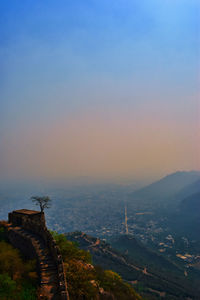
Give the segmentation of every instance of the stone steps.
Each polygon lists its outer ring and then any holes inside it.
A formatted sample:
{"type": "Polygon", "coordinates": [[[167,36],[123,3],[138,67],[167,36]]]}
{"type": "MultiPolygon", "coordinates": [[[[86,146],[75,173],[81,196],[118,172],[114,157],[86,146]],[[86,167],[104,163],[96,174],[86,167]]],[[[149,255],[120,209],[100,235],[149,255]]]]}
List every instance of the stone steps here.
{"type": "Polygon", "coordinates": [[[50,251],[45,245],[42,239],[38,236],[37,235],[18,227],[11,228],[23,237],[30,239],[35,249],[37,257],[39,263],[41,282],[40,281],[42,292],[42,294],[46,296],[49,300],[59,299],[58,296],[58,286],[57,268],[51,255],[50,251]]]}
{"type": "Polygon", "coordinates": [[[46,266],[52,267],[56,267],[55,263],[54,262],[52,263],[49,259],[49,262],[47,263],[44,261],[40,261],[40,266],[43,267],[48,267],[46,266]]]}

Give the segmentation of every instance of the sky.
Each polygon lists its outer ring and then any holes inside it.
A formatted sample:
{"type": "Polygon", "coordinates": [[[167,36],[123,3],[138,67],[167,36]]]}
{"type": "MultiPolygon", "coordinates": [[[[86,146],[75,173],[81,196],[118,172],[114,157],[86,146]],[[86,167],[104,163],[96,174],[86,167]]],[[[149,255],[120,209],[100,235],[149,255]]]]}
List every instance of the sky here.
{"type": "Polygon", "coordinates": [[[0,6],[0,180],[31,179],[44,178],[48,179],[97,178],[106,180],[155,178],[180,170],[200,170],[200,164],[200,81],[200,2],[196,0],[62,0],[55,1],[51,0],[2,0],[0,6]]]}

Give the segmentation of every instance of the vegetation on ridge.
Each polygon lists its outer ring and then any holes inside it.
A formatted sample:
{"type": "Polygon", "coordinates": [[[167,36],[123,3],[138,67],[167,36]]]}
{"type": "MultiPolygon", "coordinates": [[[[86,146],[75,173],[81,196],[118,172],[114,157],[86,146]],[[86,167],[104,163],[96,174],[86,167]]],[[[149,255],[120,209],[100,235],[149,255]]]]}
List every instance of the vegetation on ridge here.
{"type": "MultiPolygon", "coordinates": [[[[59,234],[55,232],[51,232],[59,247],[63,258],[70,299],[71,300],[85,299],[86,300],[96,300],[111,299],[116,300],[120,299],[129,300],[138,300],[142,299],[128,283],[124,282],[118,274],[110,270],[104,270],[99,266],[93,266],[90,252],[79,249],[77,243],[72,242],[67,240],[63,234],[59,234]]],[[[18,300],[36,300],[37,296],[38,280],[36,270],[36,262],[33,260],[25,260],[18,249],[15,248],[8,242],[5,229],[0,225],[0,299],[5,300],[9,300],[13,299],[18,300]]]]}
{"type": "Polygon", "coordinates": [[[10,244],[7,241],[5,232],[3,227],[0,226],[0,300],[33,300],[37,299],[36,293],[37,291],[37,281],[36,264],[35,260],[25,260],[22,256],[20,252],[10,244]]]}
{"type": "Polygon", "coordinates": [[[70,298],[70,300],[80,299],[84,295],[85,299],[105,299],[105,294],[109,294],[113,299],[136,300],[142,299],[134,290],[130,285],[122,280],[121,276],[114,272],[110,270],[104,270],[99,266],[93,266],[91,256],[89,252],[78,248],[77,243],[72,242],[67,240],[64,234],[59,234],[55,232],[51,232],[58,245],[60,249],[63,258],[66,276],[70,298]]]}

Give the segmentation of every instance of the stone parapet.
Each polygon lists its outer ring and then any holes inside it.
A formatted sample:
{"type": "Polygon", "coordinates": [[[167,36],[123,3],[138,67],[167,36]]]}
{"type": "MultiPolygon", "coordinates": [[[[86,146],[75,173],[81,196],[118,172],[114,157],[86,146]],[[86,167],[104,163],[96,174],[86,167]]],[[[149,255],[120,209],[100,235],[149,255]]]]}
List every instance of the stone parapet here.
{"type": "Polygon", "coordinates": [[[35,239],[36,235],[40,239],[42,244],[46,247],[51,258],[53,263],[56,267],[57,288],[59,296],[57,299],[64,300],[69,300],[69,295],[68,295],[66,279],[64,271],[64,266],[60,250],[48,229],[46,228],[44,213],[39,212],[35,211],[23,210],[20,210],[9,213],[8,220],[9,223],[3,222],[2,226],[6,229],[8,238],[11,244],[17,248],[27,257],[31,258],[36,258],[38,262],[38,271],[42,284],[43,280],[45,282],[42,278],[41,262],[43,257],[38,248],[35,239]]]}
{"type": "Polygon", "coordinates": [[[57,273],[59,281],[59,289],[63,298],[60,299],[65,300],[69,299],[69,296],[67,290],[67,286],[66,279],[64,271],[64,266],[61,253],[60,254],[60,250],[56,243],[56,242],[53,238],[52,234],[50,233],[46,227],[45,227],[43,232],[42,235],[43,239],[44,239],[46,244],[50,251],[55,263],[57,267],[57,273]]]}

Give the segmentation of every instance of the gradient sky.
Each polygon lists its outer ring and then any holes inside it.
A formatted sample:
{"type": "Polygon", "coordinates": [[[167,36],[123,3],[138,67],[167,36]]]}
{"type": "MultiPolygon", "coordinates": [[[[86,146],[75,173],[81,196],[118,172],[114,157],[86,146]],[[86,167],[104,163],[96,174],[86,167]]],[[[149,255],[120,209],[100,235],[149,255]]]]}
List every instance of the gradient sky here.
{"type": "Polygon", "coordinates": [[[200,169],[200,115],[199,80],[200,38],[199,34],[200,24],[200,2],[195,0],[44,0],[5,0],[0,2],[0,166],[0,179],[33,178],[71,178],[83,176],[108,179],[121,178],[148,178],[158,177],[177,170],[200,169]]]}

